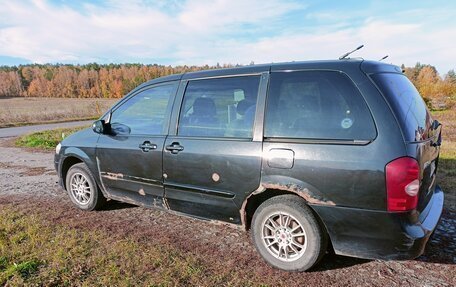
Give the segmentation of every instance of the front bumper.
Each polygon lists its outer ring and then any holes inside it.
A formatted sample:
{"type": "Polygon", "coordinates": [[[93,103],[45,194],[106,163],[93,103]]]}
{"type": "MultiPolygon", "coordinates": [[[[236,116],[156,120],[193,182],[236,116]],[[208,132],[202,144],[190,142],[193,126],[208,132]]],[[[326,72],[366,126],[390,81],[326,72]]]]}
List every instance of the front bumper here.
{"type": "Polygon", "coordinates": [[[443,208],[444,194],[440,187],[436,186],[432,198],[421,213],[415,210],[409,212],[395,213],[390,213],[383,211],[367,210],[339,207],[312,206],[316,212],[321,218],[326,227],[332,242],[336,254],[371,259],[411,259],[420,256],[424,251],[425,246],[429,238],[438,224],[443,208]]]}

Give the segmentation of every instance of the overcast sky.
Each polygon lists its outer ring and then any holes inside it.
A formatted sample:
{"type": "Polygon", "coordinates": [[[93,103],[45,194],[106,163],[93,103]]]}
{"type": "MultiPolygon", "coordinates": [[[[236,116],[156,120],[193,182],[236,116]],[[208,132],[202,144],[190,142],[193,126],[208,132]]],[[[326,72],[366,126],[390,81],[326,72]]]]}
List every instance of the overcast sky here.
{"type": "Polygon", "coordinates": [[[435,65],[441,74],[456,68],[456,1],[375,1],[369,0],[355,1],[235,0],[186,1],[118,0],[98,1],[46,0],[0,0],[0,65],[14,65],[28,63],[67,63],[82,64],[90,62],[107,63],[153,63],[175,65],[181,64],[194,65],[225,63],[238,64],[261,63],[321,59],[333,59],[361,44],[366,46],[354,55],[368,59],[379,59],[385,55],[390,55],[386,62],[411,66],[418,62],[435,65]]]}

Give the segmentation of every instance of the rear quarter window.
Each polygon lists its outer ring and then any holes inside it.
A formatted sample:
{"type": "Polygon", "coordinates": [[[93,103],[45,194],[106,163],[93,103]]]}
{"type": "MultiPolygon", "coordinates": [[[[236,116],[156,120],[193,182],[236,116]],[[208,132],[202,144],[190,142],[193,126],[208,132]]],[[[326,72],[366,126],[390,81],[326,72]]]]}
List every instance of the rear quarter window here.
{"type": "Polygon", "coordinates": [[[264,134],[266,138],[286,138],[322,140],[345,140],[349,141],[360,140],[373,140],[376,136],[376,130],[372,116],[363,98],[354,84],[345,74],[335,71],[297,71],[295,72],[275,72],[271,74],[271,78],[267,104],[267,108],[264,134]]]}
{"type": "Polygon", "coordinates": [[[371,75],[371,77],[384,95],[391,107],[401,127],[406,141],[418,141],[427,139],[432,119],[424,101],[417,90],[405,75],[396,73],[380,73],[371,75]]]}

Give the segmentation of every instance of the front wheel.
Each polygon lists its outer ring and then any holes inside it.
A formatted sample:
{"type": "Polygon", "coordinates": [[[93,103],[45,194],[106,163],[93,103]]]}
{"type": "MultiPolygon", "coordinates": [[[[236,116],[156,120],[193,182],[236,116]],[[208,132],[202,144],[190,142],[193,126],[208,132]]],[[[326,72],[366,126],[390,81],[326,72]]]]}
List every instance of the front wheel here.
{"type": "Polygon", "coordinates": [[[322,258],[325,253],[328,241],[326,232],[323,231],[313,213],[302,198],[294,195],[282,195],[268,199],[259,206],[254,215],[252,221],[252,228],[251,232],[253,241],[258,251],[267,263],[277,268],[289,271],[304,271],[309,269],[316,264],[322,258]]]}
{"type": "Polygon", "coordinates": [[[106,199],[103,195],[101,191],[98,187],[90,171],[87,166],[83,163],[79,163],[72,166],[68,171],[66,177],[66,188],[69,195],[70,199],[74,205],[83,210],[91,211],[99,209],[106,203],[106,199]]]}

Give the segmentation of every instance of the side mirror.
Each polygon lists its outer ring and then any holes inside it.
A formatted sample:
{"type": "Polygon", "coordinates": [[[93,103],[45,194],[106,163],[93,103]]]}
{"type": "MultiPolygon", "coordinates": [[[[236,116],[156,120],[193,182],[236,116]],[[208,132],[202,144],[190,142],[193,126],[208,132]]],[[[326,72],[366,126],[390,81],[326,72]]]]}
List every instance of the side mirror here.
{"type": "Polygon", "coordinates": [[[92,128],[94,132],[101,134],[107,133],[108,131],[107,125],[104,120],[98,120],[93,123],[92,128]]]}

